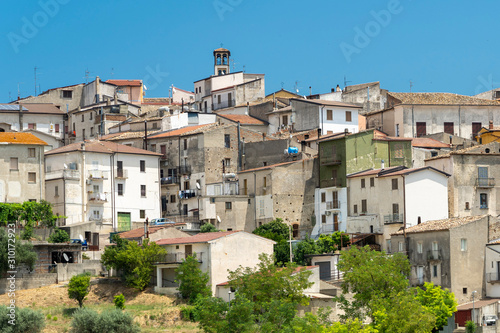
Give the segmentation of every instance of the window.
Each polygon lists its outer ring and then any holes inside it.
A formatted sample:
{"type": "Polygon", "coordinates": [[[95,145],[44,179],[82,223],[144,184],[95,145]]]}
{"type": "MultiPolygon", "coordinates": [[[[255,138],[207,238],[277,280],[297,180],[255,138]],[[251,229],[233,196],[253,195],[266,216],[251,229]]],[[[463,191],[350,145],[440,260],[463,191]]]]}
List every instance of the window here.
{"type": "Polygon", "coordinates": [[[395,132],[397,138],[398,136],[399,138],[400,134],[399,124],[396,124],[396,134],[395,132]]]}
{"type": "Polygon", "coordinates": [[[326,194],[327,193],[323,192],[321,194],[321,202],[326,202],[326,194]]]}
{"type": "Polygon", "coordinates": [[[467,294],[467,288],[463,288],[463,294],[467,294]]]}
{"type": "Polygon", "coordinates": [[[72,97],[72,91],[70,90],[62,90],[62,98],[66,98],[71,99],[72,97]]]}
{"type": "Polygon", "coordinates": [[[267,177],[263,177],[263,187],[267,187],[267,177]]]}
{"type": "Polygon", "coordinates": [[[28,123],[28,129],[31,129],[36,130],[36,123],[28,123]]]}
{"type": "Polygon", "coordinates": [[[473,135],[472,139],[474,139],[478,134],[482,127],[482,124],[479,122],[473,122],[472,125],[472,135],[473,135]]]}
{"type": "Polygon", "coordinates": [[[189,181],[185,181],[184,184],[184,190],[189,190],[190,189],[190,185],[189,181]]]}
{"type": "Polygon", "coordinates": [[[144,219],[146,214],[145,215],[145,210],[140,210],[140,218],[143,219],[144,219]]]}
{"type": "Polygon", "coordinates": [[[389,238],[388,240],[386,240],[387,253],[391,253],[392,252],[391,241],[389,238]]]}
{"type": "Polygon", "coordinates": [[[432,250],[434,251],[438,251],[439,248],[438,243],[439,242],[434,241],[432,244],[432,250]]]}
{"type": "Polygon", "coordinates": [[[361,213],[366,213],[367,211],[367,201],[368,200],[364,199],[363,198],[362,203],[361,213]]]}
{"type": "Polygon", "coordinates": [[[454,123],[452,122],[444,122],[444,132],[452,135],[454,134],[454,123]]]}
{"type": "Polygon", "coordinates": [[[100,220],[100,212],[98,210],[94,210],[93,212],[93,216],[94,220],[100,220]]]}
{"type": "Polygon", "coordinates": [[[244,193],[242,194],[247,195],[248,195],[248,183],[247,179],[244,179],[243,182],[243,191],[244,193]]]}
{"type": "Polygon", "coordinates": [[[352,120],[352,115],[351,111],[346,111],[345,115],[346,117],[346,122],[351,122],[352,120]]]}
{"type": "Polygon", "coordinates": [[[219,95],[218,94],[217,99],[218,104],[221,104],[221,95],[219,95]]]}
{"type": "Polygon", "coordinates": [[[299,236],[299,225],[297,224],[293,224],[292,227],[293,231],[292,236],[295,238],[299,236]]]}
{"type": "Polygon", "coordinates": [[[398,188],[398,179],[392,179],[392,190],[397,190],[398,188]]]}
{"type": "Polygon", "coordinates": [[[230,167],[230,163],[231,159],[229,158],[225,158],[224,161],[224,166],[226,167],[230,167]]]}
{"type": "Polygon", "coordinates": [[[437,277],[438,275],[438,267],[437,265],[433,265],[433,277],[437,277]]]}
{"type": "Polygon", "coordinates": [[[365,178],[361,179],[361,188],[365,188],[365,179],[363,179],[365,178]]]}
{"type": "Polygon", "coordinates": [[[145,172],[146,170],[146,165],[145,160],[140,160],[140,172],[145,172]]]}
{"type": "Polygon", "coordinates": [[[326,115],[327,120],[333,120],[333,111],[331,110],[327,110],[327,117],[326,115]]]}
{"type": "Polygon", "coordinates": [[[55,132],[58,133],[60,132],[60,124],[55,124],[55,132]]]}
{"type": "Polygon", "coordinates": [[[232,208],[232,202],[225,202],[225,209],[227,210],[231,210],[232,208]]]}
{"type": "Polygon", "coordinates": [[[470,203],[469,202],[465,202],[465,210],[470,210],[470,203]]]}
{"type": "Polygon", "coordinates": [[[89,120],[92,120],[93,118],[93,112],[90,112],[89,115],[89,120]]]}
{"type": "Polygon", "coordinates": [[[463,238],[461,240],[461,251],[467,251],[467,239],[463,238]]]}
{"type": "Polygon", "coordinates": [[[224,137],[225,148],[230,148],[230,136],[229,134],[225,134],[224,137]]]}
{"type": "Polygon", "coordinates": [[[91,127],[90,130],[90,136],[93,137],[94,135],[94,127],[91,127]]]}
{"type": "Polygon", "coordinates": [[[423,244],[420,242],[418,242],[417,245],[417,252],[418,254],[422,254],[423,252],[423,244]]]}
{"type": "Polygon", "coordinates": [[[417,137],[421,137],[426,135],[426,122],[417,122],[416,124],[417,134],[416,132],[417,137]]]}
{"type": "Polygon", "coordinates": [[[399,213],[399,204],[395,203],[392,205],[392,209],[393,215],[397,215],[395,217],[397,220],[397,216],[399,213]]]}
{"type": "Polygon", "coordinates": [[[353,206],[353,213],[356,214],[358,213],[358,205],[356,204],[354,205],[353,206]]]}
{"type": "Polygon", "coordinates": [[[398,250],[399,252],[403,252],[404,251],[404,247],[403,242],[399,241],[401,242],[398,242],[398,250]]]}
{"type": "Polygon", "coordinates": [[[81,122],[84,122],[84,114],[82,114],[81,118],[81,122]]]}
{"type": "Polygon", "coordinates": [[[370,180],[370,187],[374,187],[374,177],[371,177],[370,180]]]}
{"type": "Polygon", "coordinates": [[[488,207],[487,194],[485,193],[481,193],[480,196],[480,208],[483,209],[487,209],[488,207]]]}
{"type": "Polygon", "coordinates": [[[282,125],[284,126],[288,126],[288,116],[286,115],[285,114],[282,118],[282,125]]]}
{"type": "Polygon", "coordinates": [[[99,193],[100,192],[99,187],[99,185],[93,185],[93,192],[95,193],[99,193]]]}
{"type": "Polygon", "coordinates": [[[59,196],[59,190],[58,186],[55,186],[54,191],[54,196],[57,197],[59,196]]]}
{"type": "Polygon", "coordinates": [[[326,223],[326,215],[322,214],[324,215],[321,215],[322,219],[322,223],[326,223]]]}
{"type": "Polygon", "coordinates": [[[123,196],[123,184],[117,184],[118,188],[118,194],[119,196],[123,196]]]}
{"type": "Polygon", "coordinates": [[[28,148],[28,157],[30,158],[34,158],[36,157],[36,153],[35,148],[28,148]]]}
{"type": "Polygon", "coordinates": [[[85,140],[85,129],[82,129],[82,139],[85,140]]]}
{"type": "Polygon", "coordinates": [[[28,183],[36,183],[36,173],[34,172],[28,172],[28,183]]]}
{"type": "Polygon", "coordinates": [[[176,201],[176,195],[170,195],[170,203],[175,203],[176,201]]]}
{"type": "Polygon", "coordinates": [[[141,185],[141,197],[146,197],[146,185],[141,185]]]}
{"type": "Polygon", "coordinates": [[[164,159],[166,156],[166,145],[160,145],[160,152],[162,155],[164,159]]]}
{"type": "Polygon", "coordinates": [[[404,157],[404,153],[403,144],[401,143],[396,143],[394,146],[394,158],[401,159],[405,158],[404,157]]]}

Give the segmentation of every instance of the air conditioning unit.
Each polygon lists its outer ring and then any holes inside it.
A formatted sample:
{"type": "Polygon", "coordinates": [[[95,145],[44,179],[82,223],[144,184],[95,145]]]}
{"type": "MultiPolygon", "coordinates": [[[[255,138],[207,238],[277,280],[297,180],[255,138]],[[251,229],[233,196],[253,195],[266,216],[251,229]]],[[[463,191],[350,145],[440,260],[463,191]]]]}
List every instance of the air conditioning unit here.
{"type": "Polygon", "coordinates": [[[331,211],[326,211],[325,214],[326,216],[330,216],[331,215],[331,211]]]}

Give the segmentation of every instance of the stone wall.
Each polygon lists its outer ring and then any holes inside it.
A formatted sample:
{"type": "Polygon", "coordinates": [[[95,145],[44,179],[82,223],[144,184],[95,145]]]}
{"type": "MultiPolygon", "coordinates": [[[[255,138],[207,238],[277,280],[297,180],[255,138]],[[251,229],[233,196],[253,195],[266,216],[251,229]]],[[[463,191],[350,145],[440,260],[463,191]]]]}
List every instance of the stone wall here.
{"type": "MultiPolygon", "coordinates": [[[[31,289],[58,283],[57,282],[57,273],[33,274],[26,273],[28,274],[17,274],[15,281],[15,290],[31,289]]],[[[4,294],[12,291],[9,291],[10,287],[10,280],[4,278],[0,280],[0,294],[4,294]]]]}

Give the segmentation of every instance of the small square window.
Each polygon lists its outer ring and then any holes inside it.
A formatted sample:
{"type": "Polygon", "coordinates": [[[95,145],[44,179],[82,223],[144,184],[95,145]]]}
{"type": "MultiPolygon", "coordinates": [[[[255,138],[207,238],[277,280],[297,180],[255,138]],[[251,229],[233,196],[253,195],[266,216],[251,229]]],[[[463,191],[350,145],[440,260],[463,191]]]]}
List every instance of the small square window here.
{"type": "Polygon", "coordinates": [[[176,201],[176,195],[170,195],[170,203],[175,203],[176,201]]]}
{"type": "Polygon", "coordinates": [[[463,238],[461,240],[461,251],[467,251],[467,239],[463,238]]]}
{"type": "Polygon", "coordinates": [[[467,294],[467,288],[463,288],[463,293],[464,295],[467,294]]]}
{"type": "Polygon", "coordinates": [[[36,173],[34,172],[29,172],[28,175],[28,183],[36,183],[36,173]]]}
{"type": "Polygon", "coordinates": [[[70,90],[62,90],[62,98],[66,98],[71,99],[72,97],[72,91],[70,90]]]}
{"type": "Polygon", "coordinates": [[[140,218],[143,219],[144,219],[146,214],[145,211],[146,210],[140,210],[140,218]]]}
{"type": "Polygon", "coordinates": [[[231,210],[232,208],[232,202],[225,202],[225,209],[227,210],[231,210]]]}
{"type": "Polygon", "coordinates": [[[36,153],[35,148],[28,148],[28,157],[30,158],[34,158],[36,157],[36,153]]]}

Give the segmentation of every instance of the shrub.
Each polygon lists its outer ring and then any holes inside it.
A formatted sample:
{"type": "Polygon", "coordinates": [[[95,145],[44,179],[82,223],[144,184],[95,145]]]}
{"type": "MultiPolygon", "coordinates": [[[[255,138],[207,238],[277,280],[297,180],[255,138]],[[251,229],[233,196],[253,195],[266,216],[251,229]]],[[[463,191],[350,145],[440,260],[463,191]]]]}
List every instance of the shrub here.
{"type": "Polygon", "coordinates": [[[123,294],[119,294],[119,295],[114,296],[114,303],[116,308],[121,310],[125,309],[125,298],[123,294]]]}
{"type": "Polygon", "coordinates": [[[85,260],[89,260],[90,258],[86,253],[82,253],[82,259],[85,260]]]}
{"type": "Polygon", "coordinates": [[[72,277],[69,283],[68,288],[68,294],[69,298],[77,300],[80,308],[82,308],[84,299],[88,295],[90,287],[90,276],[87,272],[83,274],[80,274],[72,277]]]}
{"type": "Polygon", "coordinates": [[[140,329],[133,322],[132,316],[125,312],[118,310],[107,311],[100,314],[90,309],[83,308],[76,311],[73,316],[73,319],[71,323],[71,332],[76,333],[98,333],[103,332],[126,333],[133,333],[140,332],[140,329]]]}
{"type": "Polygon", "coordinates": [[[69,242],[70,240],[70,238],[67,232],[61,229],[57,228],[54,231],[54,233],[50,235],[49,239],[48,237],[48,242],[53,243],[62,243],[69,242]]]}
{"type": "Polygon", "coordinates": [[[468,333],[472,333],[476,332],[476,326],[474,322],[472,321],[466,321],[465,325],[466,331],[468,333]]]}
{"type": "Polygon", "coordinates": [[[214,225],[210,223],[205,223],[207,224],[202,225],[200,229],[200,232],[203,233],[213,232],[217,232],[219,231],[214,225]]]}
{"type": "Polygon", "coordinates": [[[185,321],[190,321],[195,322],[196,320],[197,310],[196,306],[188,305],[183,305],[185,306],[181,306],[180,310],[181,314],[181,318],[185,321]]]}
{"type": "Polygon", "coordinates": [[[42,313],[28,308],[15,308],[15,325],[13,325],[8,321],[14,319],[10,317],[10,311],[7,307],[2,305],[0,308],[0,332],[5,333],[26,333],[24,332],[37,333],[42,332],[45,325],[44,317],[42,313]]]}
{"type": "Polygon", "coordinates": [[[203,297],[211,295],[211,289],[208,285],[209,277],[207,273],[203,273],[199,267],[199,264],[196,258],[196,253],[192,256],[188,256],[176,270],[176,281],[179,285],[178,289],[183,298],[189,300],[190,304],[194,302],[199,295],[203,297]]]}

